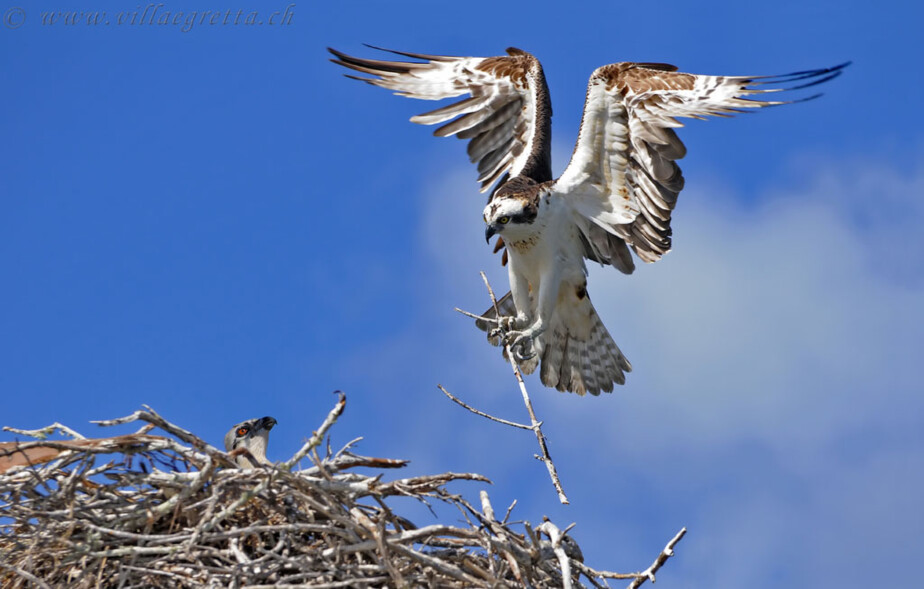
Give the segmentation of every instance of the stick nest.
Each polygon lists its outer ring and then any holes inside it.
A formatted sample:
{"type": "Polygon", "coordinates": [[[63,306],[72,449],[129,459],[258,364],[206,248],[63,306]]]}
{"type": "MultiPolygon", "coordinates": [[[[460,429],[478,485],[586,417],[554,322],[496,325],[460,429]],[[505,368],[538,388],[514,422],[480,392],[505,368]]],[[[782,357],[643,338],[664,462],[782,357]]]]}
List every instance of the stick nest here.
{"type": "Polygon", "coordinates": [[[604,578],[644,579],[647,573],[621,574],[594,571],[583,564],[578,544],[547,520],[534,528],[527,522],[513,524],[496,519],[486,492],[481,490],[480,510],[445,487],[457,480],[490,481],[478,474],[448,473],[383,481],[384,470],[404,466],[407,461],[357,456],[347,447],[320,455],[317,447],[344,407],[343,396],[321,427],[291,461],[250,470],[236,468],[233,454],[223,453],[147,408],[128,417],[98,423],[108,425],[137,421],[145,424],[137,433],[89,440],[58,424],[30,432],[9,429],[42,440],[0,443],[0,586],[7,588],[32,587],[363,587],[368,586],[495,587],[512,586],[553,587],[572,586],[582,580],[594,586],[606,586],[604,578]],[[425,502],[443,502],[456,507],[462,516],[452,523],[418,527],[394,511],[388,501],[398,495],[425,502]],[[56,441],[43,439],[56,428],[77,439],[56,441]],[[314,466],[295,471],[296,463],[307,457],[314,466]],[[349,471],[362,466],[372,475],[349,471]],[[149,433],[157,427],[166,435],[149,433]]]}

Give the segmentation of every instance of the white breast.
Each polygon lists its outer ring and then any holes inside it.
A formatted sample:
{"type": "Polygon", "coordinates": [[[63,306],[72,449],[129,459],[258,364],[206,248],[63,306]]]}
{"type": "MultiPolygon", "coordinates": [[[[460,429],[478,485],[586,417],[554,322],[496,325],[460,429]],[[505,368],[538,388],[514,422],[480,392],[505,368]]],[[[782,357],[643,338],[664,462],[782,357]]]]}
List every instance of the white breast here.
{"type": "Polygon", "coordinates": [[[581,283],[584,278],[583,247],[577,226],[572,219],[572,212],[560,198],[548,195],[541,203],[536,221],[528,227],[523,227],[524,231],[505,239],[509,250],[511,269],[517,273],[526,277],[535,290],[538,286],[542,276],[548,276],[555,269],[561,272],[560,277],[563,281],[581,283]]]}

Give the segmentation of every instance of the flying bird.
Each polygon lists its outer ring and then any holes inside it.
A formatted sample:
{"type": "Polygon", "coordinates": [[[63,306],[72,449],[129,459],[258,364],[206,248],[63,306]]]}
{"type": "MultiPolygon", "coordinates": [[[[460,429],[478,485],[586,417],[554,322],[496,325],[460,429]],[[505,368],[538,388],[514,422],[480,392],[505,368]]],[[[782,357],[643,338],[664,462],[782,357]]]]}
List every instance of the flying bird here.
{"type": "Polygon", "coordinates": [[[334,63],[372,77],[348,76],[411,98],[437,100],[467,96],[459,101],[410,118],[413,123],[439,126],[433,134],[468,140],[467,155],[477,165],[482,193],[495,186],[483,213],[486,240],[498,235],[494,252],[505,249],[501,263],[507,264],[511,291],[499,300],[500,318],[490,308],[477,323],[496,345],[502,335],[525,373],[533,372],[541,361],[540,377],[544,385],[577,394],[611,392],[614,383],[623,384],[631,366],[601,321],[588,296],[585,259],[631,274],[635,267],[630,248],[643,262],[655,262],[671,249],[671,215],[685,182],[677,162],[687,151],[674,129],[684,125],[677,118],[727,117],[751,109],[813,99],[816,95],[786,102],[750,98],[813,86],[837,77],[848,64],[775,76],[717,76],[682,73],[670,64],[620,62],[597,68],[590,77],[579,135],[570,163],[559,178],[553,178],[551,167],[551,101],[542,68],[535,56],[513,47],[505,55],[493,57],[454,57],[381,50],[417,61],[389,61],[354,57],[330,48],[334,63]]]}
{"type": "Polygon", "coordinates": [[[277,423],[276,419],[268,416],[260,418],[247,420],[236,425],[225,435],[224,442],[227,453],[243,447],[246,451],[235,455],[235,460],[240,467],[244,469],[254,468],[261,464],[271,464],[266,457],[266,452],[269,432],[277,423]]]}

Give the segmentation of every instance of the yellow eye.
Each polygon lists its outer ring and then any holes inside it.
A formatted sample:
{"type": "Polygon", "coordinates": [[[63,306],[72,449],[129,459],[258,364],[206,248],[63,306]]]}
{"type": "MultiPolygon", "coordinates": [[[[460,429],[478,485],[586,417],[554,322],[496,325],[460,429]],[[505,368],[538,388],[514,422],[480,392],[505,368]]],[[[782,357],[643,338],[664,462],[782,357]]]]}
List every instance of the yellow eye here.
{"type": "Polygon", "coordinates": [[[502,224],[506,224],[509,222],[510,218],[509,216],[503,216],[498,219],[498,223],[502,224]]]}
{"type": "Polygon", "coordinates": [[[242,427],[237,430],[237,435],[242,436],[243,436],[247,434],[249,430],[250,429],[246,427],[242,427]]]}

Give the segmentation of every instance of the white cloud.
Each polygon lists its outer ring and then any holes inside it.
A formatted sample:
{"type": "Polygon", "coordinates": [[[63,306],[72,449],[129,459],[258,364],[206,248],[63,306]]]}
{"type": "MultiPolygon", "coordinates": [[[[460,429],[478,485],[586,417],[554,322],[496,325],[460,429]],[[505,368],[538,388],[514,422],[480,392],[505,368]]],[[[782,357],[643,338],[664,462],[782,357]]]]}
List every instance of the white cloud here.
{"type": "MultiPolygon", "coordinates": [[[[624,505],[626,510],[655,511],[696,529],[686,541],[686,564],[671,564],[690,576],[682,586],[753,587],[791,584],[860,585],[859,573],[890,567],[890,582],[912,581],[911,564],[894,564],[916,541],[922,518],[914,500],[924,481],[924,440],[920,433],[924,407],[918,369],[924,334],[924,160],[902,167],[868,161],[815,163],[796,188],[777,189],[747,204],[725,187],[692,186],[683,193],[674,224],[675,251],[656,265],[643,265],[629,278],[609,269],[591,268],[590,292],[606,324],[635,367],[627,385],[612,396],[582,399],[543,390],[534,378],[530,383],[553,437],[553,452],[571,476],[572,493],[589,502],[609,497],[598,486],[625,484],[626,478],[648,489],[647,505],[624,505]],[[577,464],[592,465],[593,474],[569,467],[577,464]]],[[[441,272],[433,297],[480,311],[486,301],[476,271],[489,268],[497,289],[506,289],[506,277],[484,246],[471,171],[465,168],[426,186],[423,245],[441,272]]],[[[478,401],[514,392],[497,355],[469,325],[456,321],[457,330],[446,337],[462,348],[467,367],[480,366],[465,382],[477,387],[478,401]]],[[[600,505],[584,504],[565,512],[592,534],[600,528],[588,518],[600,505]]],[[[630,537],[652,523],[639,518],[630,537]]],[[[546,485],[539,468],[534,485],[546,485]]]]}

